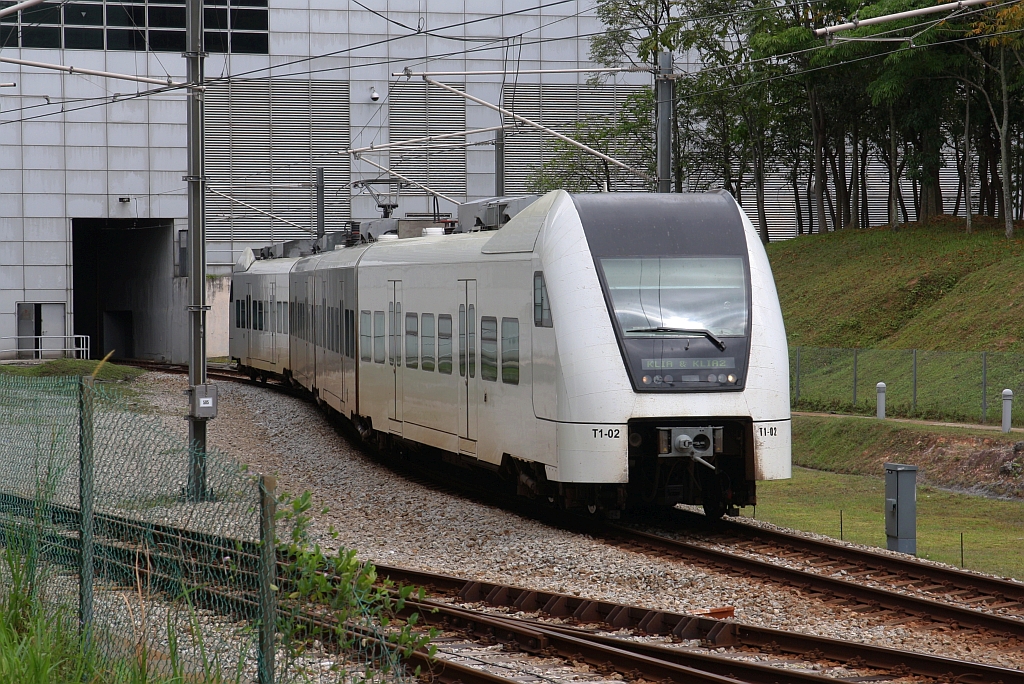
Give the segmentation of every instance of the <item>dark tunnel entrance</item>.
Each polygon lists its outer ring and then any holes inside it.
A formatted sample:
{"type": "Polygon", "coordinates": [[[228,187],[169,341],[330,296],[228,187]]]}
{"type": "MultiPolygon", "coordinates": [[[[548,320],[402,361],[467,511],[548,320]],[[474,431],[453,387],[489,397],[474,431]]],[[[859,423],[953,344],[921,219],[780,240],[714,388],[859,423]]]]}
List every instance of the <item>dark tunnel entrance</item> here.
{"type": "Polygon", "coordinates": [[[79,219],[72,219],[73,249],[73,296],[75,333],[91,336],[91,358],[100,359],[113,349],[113,358],[139,358],[170,361],[175,343],[174,320],[175,281],[173,243],[173,221],[157,219],[79,219]]]}

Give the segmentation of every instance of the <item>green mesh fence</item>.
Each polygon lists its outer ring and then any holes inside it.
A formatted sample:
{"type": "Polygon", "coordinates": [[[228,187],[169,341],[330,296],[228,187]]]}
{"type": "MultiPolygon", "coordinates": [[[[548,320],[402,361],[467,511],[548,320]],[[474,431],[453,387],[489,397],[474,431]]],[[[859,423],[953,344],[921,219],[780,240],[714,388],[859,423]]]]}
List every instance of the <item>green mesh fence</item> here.
{"type": "Polygon", "coordinates": [[[959,422],[1000,424],[1002,412],[1002,390],[1013,390],[1012,426],[1024,426],[1024,354],[997,352],[961,352],[795,347],[790,349],[790,385],[792,406],[797,409],[874,415],[876,408],[876,383],[886,383],[886,415],[921,418],[959,422]]]}
{"type": "Polygon", "coordinates": [[[254,476],[223,453],[211,448],[201,455],[161,416],[140,410],[139,404],[113,387],[79,378],[29,378],[0,375],[0,587],[6,606],[17,600],[59,617],[64,627],[81,635],[101,669],[98,681],[121,681],[126,670],[146,671],[153,681],[184,682],[392,681],[406,677],[395,653],[381,642],[419,645],[392,622],[400,604],[389,603],[388,591],[375,584],[372,570],[356,562],[353,554],[332,559],[303,551],[303,507],[285,499],[283,519],[275,531],[277,501],[271,479],[254,476]],[[204,488],[189,482],[189,472],[205,474],[204,488]],[[260,543],[276,534],[285,537],[282,547],[260,543]],[[340,574],[340,579],[326,580],[327,572],[340,574]]]}

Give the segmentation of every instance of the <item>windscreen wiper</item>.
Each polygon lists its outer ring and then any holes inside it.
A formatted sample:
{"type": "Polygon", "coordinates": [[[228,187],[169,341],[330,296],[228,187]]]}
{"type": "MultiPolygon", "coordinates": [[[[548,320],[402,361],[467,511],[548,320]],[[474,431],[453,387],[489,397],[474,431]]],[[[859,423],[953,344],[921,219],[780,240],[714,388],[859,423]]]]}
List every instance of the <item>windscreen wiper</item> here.
{"type": "Polygon", "coordinates": [[[721,351],[725,351],[726,347],[725,343],[708,330],[704,329],[688,329],[668,327],[652,327],[648,328],[638,328],[628,329],[626,333],[671,333],[692,334],[704,336],[717,348],[721,351]]]}

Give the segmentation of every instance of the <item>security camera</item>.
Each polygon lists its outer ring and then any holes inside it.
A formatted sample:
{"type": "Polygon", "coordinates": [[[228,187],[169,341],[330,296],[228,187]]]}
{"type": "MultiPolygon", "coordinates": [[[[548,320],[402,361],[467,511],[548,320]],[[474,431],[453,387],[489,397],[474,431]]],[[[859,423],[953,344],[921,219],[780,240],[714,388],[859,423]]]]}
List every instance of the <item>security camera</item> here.
{"type": "Polygon", "coordinates": [[[371,87],[371,94],[370,96],[372,101],[376,102],[380,99],[380,95],[379,94],[376,90],[375,88],[371,87]]]}

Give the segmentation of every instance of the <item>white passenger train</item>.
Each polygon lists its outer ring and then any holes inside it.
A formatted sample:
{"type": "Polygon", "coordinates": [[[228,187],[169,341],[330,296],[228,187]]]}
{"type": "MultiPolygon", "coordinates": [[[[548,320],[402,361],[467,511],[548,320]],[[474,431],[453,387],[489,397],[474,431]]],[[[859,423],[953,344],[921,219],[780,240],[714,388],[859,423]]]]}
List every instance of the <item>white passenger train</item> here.
{"type": "Polygon", "coordinates": [[[491,467],[516,484],[519,493],[593,511],[681,503],[702,504],[710,516],[755,502],[755,480],[789,478],[792,465],[787,344],[778,298],[766,254],[750,221],[728,193],[571,195],[556,190],[539,199],[497,231],[373,242],[297,259],[255,260],[248,251],[236,265],[232,286],[231,356],[255,377],[273,374],[302,385],[378,443],[436,447],[448,461],[491,467]]]}

